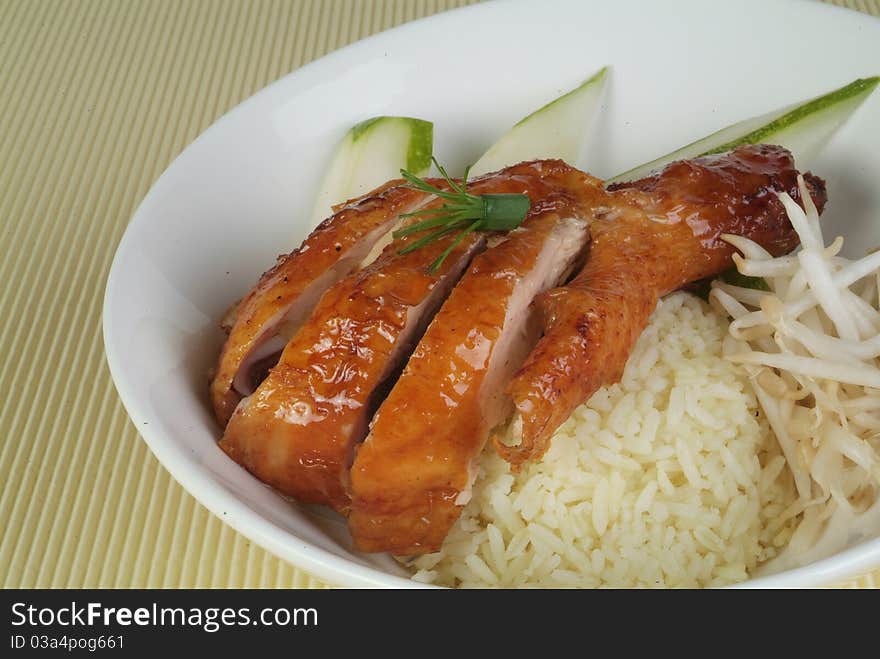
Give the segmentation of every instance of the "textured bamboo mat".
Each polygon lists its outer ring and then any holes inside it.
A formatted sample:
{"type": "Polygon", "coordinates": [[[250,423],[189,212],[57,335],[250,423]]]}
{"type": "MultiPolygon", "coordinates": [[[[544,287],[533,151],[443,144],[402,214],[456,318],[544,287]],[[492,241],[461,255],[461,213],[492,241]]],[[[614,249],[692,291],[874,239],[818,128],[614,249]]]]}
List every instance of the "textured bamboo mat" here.
{"type": "MultiPolygon", "coordinates": [[[[3,374],[0,407],[0,583],[3,587],[320,587],[322,583],[255,546],[200,506],[156,461],[127,418],[106,368],[101,337],[101,306],[106,276],[116,247],[131,215],[153,182],[183,148],[227,110],[277,78],[347,43],[416,18],[470,3],[474,0],[307,0],[282,2],[254,0],[0,0],[0,283],[0,362],[3,374]]],[[[837,4],[880,15],[878,0],[836,0],[837,4]]],[[[868,588],[880,581],[880,571],[848,585],[868,588]]]]}

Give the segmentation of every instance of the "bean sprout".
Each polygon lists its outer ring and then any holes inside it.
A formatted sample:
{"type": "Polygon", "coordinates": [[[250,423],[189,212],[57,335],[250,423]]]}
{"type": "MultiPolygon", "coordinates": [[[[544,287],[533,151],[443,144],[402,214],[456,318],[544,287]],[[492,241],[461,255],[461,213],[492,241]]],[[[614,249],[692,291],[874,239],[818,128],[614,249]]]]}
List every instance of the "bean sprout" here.
{"type": "Polygon", "coordinates": [[[735,286],[716,279],[709,297],[714,308],[732,319],[723,353],[748,371],[757,398],[778,441],[799,497],[786,513],[801,520],[787,550],[764,567],[769,572],[808,562],[837,551],[858,535],[868,537],[880,533],[880,310],[880,251],[852,261],[839,256],[844,240],[841,236],[826,246],[816,209],[801,176],[798,182],[803,208],[785,192],[778,195],[803,246],[798,254],[774,258],[758,244],[741,236],[722,236],[739,251],[733,258],[740,274],[765,278],[770,292],[735,286]]]}

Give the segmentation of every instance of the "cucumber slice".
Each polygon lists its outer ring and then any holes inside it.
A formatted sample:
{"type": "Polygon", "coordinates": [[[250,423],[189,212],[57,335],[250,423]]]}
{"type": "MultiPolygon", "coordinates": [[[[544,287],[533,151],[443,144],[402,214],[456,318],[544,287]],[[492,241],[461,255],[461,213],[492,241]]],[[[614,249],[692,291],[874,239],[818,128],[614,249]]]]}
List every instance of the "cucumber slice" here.
{"type": "Polygon", "coordinates": [[[332,205],[340,203],[361,195],[392,179],[399,178],[402,167],[419,176],[425,176],[430,169],[433,146],[433,123],[411,117],[381,116],[366,120],[352,127],[337,147],[335,154],[321,184],[313,212],[313,221],[317,223],[332,214],[332,205]]]}
{"type": "Polygon", "coordinates": [[[471,175],[481,175],[526,160],[542,158],[559,158],[571,164],[577,164],[584,145],[603,90],[607,71],[606,66],[575,89],[556,99],[521,120],[486,151],[470,170],[471,175]]]}
{"type": "Polygon", "coordinates": [[[784,146],[792,152],[799,167],[803,170],[837,128],[852,114],[871,93],[880,81],[880,76],[856,80],[841,88],[821,96],[734,124],[668,154],[615,176],[608,183],[639,179],[673,161],[728,151],[742,144],[769,143],[784,146]]]}

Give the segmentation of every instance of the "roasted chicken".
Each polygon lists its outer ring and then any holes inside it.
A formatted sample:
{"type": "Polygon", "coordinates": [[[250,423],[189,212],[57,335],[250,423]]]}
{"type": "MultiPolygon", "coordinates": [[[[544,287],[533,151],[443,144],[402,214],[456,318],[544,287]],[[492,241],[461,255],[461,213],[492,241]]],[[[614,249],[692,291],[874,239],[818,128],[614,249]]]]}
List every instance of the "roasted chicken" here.
{"type": "Polygon", "coordinates": [[[394,228],[402,213],[411,212],[427,201],[424,194],[391,183],[346,206],[315,229],[297,250],[279,258],[278,263],[261,277],[258,283],[241,302],[226,321],[231,326],[209,389],[216,417],[222,425],[226,424],[242,397],[252,394],[268,366],[274,364],[287,341],[309,316],[323,293],[331,286],[360,266],[376,244],[394,228]]]}
{"type": "MultiPolygon", "coordinates": [[[[496,440],[498,452],[515,466],[539,457],[546,451],[550,437],[562,422],[600,387],[619,380],[632,347],[644,328],[660,297],[691,282],[721,273],[732,265],[733,247],[720,238],[725,233],[746,236],[777,256],[795,249],[799,241],[776,194],[784,190],[798,200],[797,172],[791,154],[780,146],[742,146],[732,152],[673,163],[660,173],[638,181],[610,186],[606,201],[594,209],[590,258],[583,270],[568,284],[545,293],[536,300],[544,319],[544,336],[507,388],[517,408],[512,425],[521,442],[513,447],[496,440]]],[[[820,213],[826,201],[824,181],[807,173],[806,182],[820,213]]]]}
{"type": "Polygon", "coordinates": [[[509,233],[501,243],[478,256],[435,318],[397,382],[375,416],[369,436],[359,449],[351,473],[352,502],[349,525],[357,546],[364,551],[391,551],[401,554],[419,553],[438,547],[468,499],[477,466],[477,461],[492,428],[508,418],[513,408],[503,388],[540,337],[541,328],[530,303],[537,294],[563,281],[583,260],[588,242],[589,198],[602,194],[601,182],[571,169],[564,173],[569,187],[536,203],[521,227],[509,233]]]}
{"type": "MultiPolygon", "coordinates": [[[[778,146],[746,146],[729,153],[673,163],[655,176],[605,189],[602,182],[559,161],[529,161],[471,181],[472,194],[512,192],[528,194],[532,208],[519,228],[500,234],[476,233],[461,242],[436,273],[427,268],[452,238],[406,254],[399,251],[419,235],[397,239],[380,251],[383,237],[410,220],[400,214],[441,203],[430,194],[391,183],[344,208],[321,225],[300,248],[267,273],[240,306],[211,388],[217,419],[228,424],[220,445],[229,455],[263,481],[301,501],[326,504],[347,515],[354,542],[362,550],[415,554],[437,550],[471,494],[479,454],[493,432],[495,448],[515,467],[543,455],[556,428],[601,386],[618,380],[630,351],[662,294],[730,268],[733,250],[720,236],[725,233],[745,235],[777,255],[794,249],[798,239],[775,192],[785,191],[798,199],[797,174],[790,154],[778,146]]],[[[824,182],[807,173],[807,184],[820,211],[825,203],[824,182]]]]}
{"type": "MultiPolygon", "coordinates": [[[[364,438],[371,417],[393,377],[398,374],[434,313],[455,285],[474,254],[484,249],[487,233],[475,233],[462,242],[434,274],[427,269],[453,240],[452,236],[405,255],[398,253],[420,235],[393,241],[375,261],[332,285],[283,350],[279,361],[252,395],[241,401],[230,420],[219,446],[259,478],[284,493],[305,502],[326,504],[344,513],[348,507],[348,474],[355,446],[364,438]]],[[[543,202],[563,190],[563,177],[574,170],[561,163],[537,163],[516,166],[470,183],[471,193],[527,192],[538,211],[543,202]]],[[[423,205],[439,203],[421,192],[423,205]]]]}
{"type": "Polygon", "coordinates": [[[393,242],[373,264],[341,281],[324,295],[317,308],[284,350],[279,361],[253,395],[243,401],[232,416],[219,446],[264,482],[303,502],[326,504],[342,512],[348,507],[347,476],[355,444],[364,437],[384,382],[396,372],[409,355],[428,321],[456,282],[474,254],[485,246],[485,235],[472,234],[452,251],[439,271],[430,275],[426,270],[452,239],[437,241],[425,249],[399,255],[400,244],[393,242]]]}

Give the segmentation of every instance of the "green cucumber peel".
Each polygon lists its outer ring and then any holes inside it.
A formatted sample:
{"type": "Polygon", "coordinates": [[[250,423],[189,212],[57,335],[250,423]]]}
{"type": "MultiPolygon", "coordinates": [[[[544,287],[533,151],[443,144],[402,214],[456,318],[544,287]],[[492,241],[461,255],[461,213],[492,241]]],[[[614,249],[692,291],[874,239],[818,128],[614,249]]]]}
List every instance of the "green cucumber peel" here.
{"type": "Polygon", "coordinates": [[[843,124],[880,83],[880,77],[875,76],[855,80],[840,88],[814,98],[762,115],[730,125],[665,155],[610,178],[607,182],[612,183],[639,179],[674,161],[725,152],[742,145],[762,143],[778,144],[791,150],[800,168],[805,168],[826,139],[843,124]]]}
{"type": "Polygon", "coordinates": [[[316,224],[331,214],[333,206],[364,194],[390,180],[398,177],[400,169],[406,169],[422,176],[430,171],[433,148],[433,123],[417,118],[393,116],[379,116],[362,121],[352,127],[339,143],[320,185],[313,212],[313,220],[316,224]]]}
{"type": "Polygon", "coordinates": [[[609,67],[604,67],[581,84],[529,114],[519,121],[490,147],[485,152],[470,169],[472,175],[480,175],[527,160],[557,158],[573,164],[577,164],[598,110],[609,67]]]}

